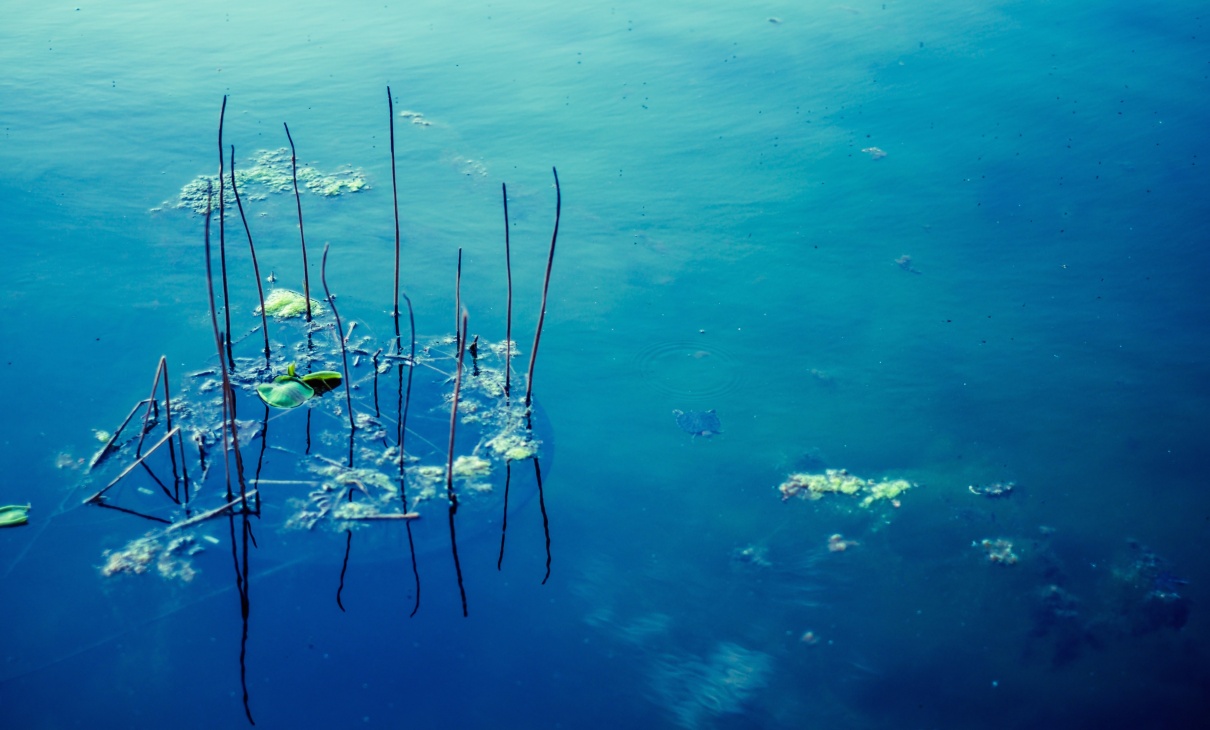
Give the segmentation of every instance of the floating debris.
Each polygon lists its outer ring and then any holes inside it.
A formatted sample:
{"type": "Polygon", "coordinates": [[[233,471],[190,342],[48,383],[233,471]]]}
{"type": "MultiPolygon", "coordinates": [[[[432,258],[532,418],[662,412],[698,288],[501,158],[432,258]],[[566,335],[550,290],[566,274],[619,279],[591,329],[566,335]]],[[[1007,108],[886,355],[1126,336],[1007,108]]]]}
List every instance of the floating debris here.
{"type": "Polygon", "coordinates": [[[972,484],[968,486],[969,491],[973,494],[990,498],[1001,498],[1009,496],[1013,491],[1015,487],[1015,482],[998,482],[985,485],[972,484]]]}
{"type": "Polygon", "coordinates": [[[767,558],[767,548],[763,546],[753,545],[748,545],[741,548],[735,549],[732,553],[731,558],[734,563],[754,566],[760,568],[768,568],[772,565],[767,558]]]}
{"type": "Polygon", "coordinates": [[[1018,557],[1013,551],[1013,543],[1009,540],[1005,538],[998,538],[996,539],[984,539],[976,544],[983,549],[989,562],[1005,565],[1015,565],[1018,561],[1018,557]]]}
{"type": "Polygon", "coordinates": [[[850,548],[861,544],[855,540],[845,540],[841,534],[837,533],[829,537],[827,543],[828,550],[831,552],[843,552],[850,548]]]}
{"type": "Polygon", "coordinates": [[[912,256],[905,254],[897,258],[894,262],[900,268],[910,273],[917,274],[921,274],[923,273],[912,266],[912,256]]]}
{"type": "Polygon", "coordinates": [[[879,500],[886,500],[894,507],[901,506],[898,497],[905,491],[919,485],[903,479],[894,479],[878,481],[861,479],[851,474],[846,469],[827,469],[823,474],[802,473],[793,473],[778,488],[782,495],[782,500],[786,501],[794,497],[814,501],[831,494],[841,494],[851,496],[863,496],[858,505],[867,509],[879,500]]]}
{"type": "Polygon", "coordinates": [[[76,457],[68,452],[61,452],[54,458],[54,465],[58,470],[67,469],[74,470],[84,466],[84,459],[81,457],[76,457]]]}
{"type": "Polygon", "coordinates": [[[411,122],[412,124],[424,127],[431,126],[432,122],[428,120],[424,117],[423,113],[409,110],[404,110],[399,113],[399,116],[411,122]]]}
{"type": "Polygon", "coordinates": [[[871,147],[863,148],[861,152],[868,154],[872,160],[879,160],[886,157],[887,153],[883,150],[872,145],[871,147]]]}
{"type": "Polygon", "coordinates": [[[167,579],[178,579],[185,582],[191,581],[198,573],[190,557],[202,551],[191,535],[183,535],[163,543],[158,534],[153,532],[129,542],[124,548],[114,551],[105,551],[104,555],[106,562],[101,568],[102,576],[111,577],[120,573],[135,574],[144,574],[154,562],[158,575],[167,579]]]}

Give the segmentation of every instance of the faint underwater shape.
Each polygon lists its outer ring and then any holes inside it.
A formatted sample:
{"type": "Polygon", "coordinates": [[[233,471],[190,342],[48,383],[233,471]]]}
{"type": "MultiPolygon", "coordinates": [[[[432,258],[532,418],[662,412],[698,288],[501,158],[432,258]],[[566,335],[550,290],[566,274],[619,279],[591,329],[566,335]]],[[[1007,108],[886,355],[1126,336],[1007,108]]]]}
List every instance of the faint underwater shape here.
{"type": "Polygon", "coordinates": [[[711,437],[722,432],[720,420],[713,409],[705,411],[682,411],[678,409],[672,412],[678,427],[682,430],[695,436],[711,437]]]}
{"type": "Polygon", "coordinates": [[[641,616],[626,624],[616,623],[616,637],[627,643],[637,646],[642,646],[655,637],[667,634],[672,621],[669,615],[657,612],[641,616]]]}
{"type": "Polygon", "coordinates": [[[734,564],[745,566],[750,566],[760,568],[767,568],[772,566],[767,557],[768,551],[766,546],[754,544],[748,544],[741,548],[737,548],[732,551],[731,559],[734,564]]]}
{"type": "Polygon", "coordinates": [[[756,691],[767,685],[773,657],[762,652],[750,650],[730,642],[718,643],[710,658],[702,660],[691,654],[662,656],[655,660],[651,672],[652,700],[670,711],[680,727],[692,729],[702,727],[718,715],[742,712],[745,705],[756,691]]]}

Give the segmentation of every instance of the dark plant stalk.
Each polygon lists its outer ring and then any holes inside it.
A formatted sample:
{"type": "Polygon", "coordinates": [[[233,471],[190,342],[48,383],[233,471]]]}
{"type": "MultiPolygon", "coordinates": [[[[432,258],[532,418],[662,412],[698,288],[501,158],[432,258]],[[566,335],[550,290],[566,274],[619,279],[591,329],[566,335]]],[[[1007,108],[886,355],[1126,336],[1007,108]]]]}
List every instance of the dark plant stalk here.
{"type": "Polygon", "coordinates": [[[544,586],[551,575],[551,545],[548,516],[544,499],[544,494],[540,469],[539,459],[535,456],[533,460],[535,468],[535,474],[538,491],[540,510],[542,516],[546,555],[545,574],[541,582],[544,586]]]}
{"type": "MultiPolygon", "coordinates": [[[[340,343],[344,371],[343,376],[346,394],[346,402],[350,426],[350,434],[352,440],[352,434],[356,429],[351,401],[349,382],[349,369],[345,339],[341,336],[340,343]]],[[[325,243],[321,266],[321,280],[328,303],[332,309],[336,324],[337,333],[343,332],[341,321],[335,304],[335,300],[328,287],[326,280],[326,263],[329,251],[330,245],[325,243]]],[[[352,441],[350,440],[349,467],[353,467],[353,456],[352,441]]]]}
{"type": "MultiPolygon", "coordinates": [[[[502,182],[502,193],[505,229],[505,255],[506,261],[507,295],[506,323],[505,384],[504,391],[507,403],[510,394],[511,384],[511,359],[512,341],[511,336],[512,302],[513,297],[512,286],[509,218],[508,213],[506,184],[502,182]]],[[[503,552],[502,545],[501,556],[503,552]]]]}
{"type": "Polygon", "coordinates": [[[137,511],[114,505],[109,504],[103,501],[92,502],[95,506],[103,508],[110,509],[153,521],[169,525],[175,524],[170,520],[159,517],[138,512],[137,511]]]}
{"type": "Polygon", "coordinates": [[[140,456],[102,489],[87,499],[85,503],[95,502],[101,499],[106,491],[110,489],[137,467],[143,464],[145,460],[151,456],[156,450],[166,442],[170,442],[171,438],[180,430],[178,426],[176,430],[170,431],[155,444],[144,454],[140,456]]]}
{"type": "Polygon", "coordinates": [[[240,484],[240,497],[243,502],[243,509],[247,509],[246,494],[242,471],[242,459],[240,455],[239,448],[234,399],[223,350],[223,337],[218,327],[213,288],[210,236],[210,228],[212,189],[208,183],[207,212],[205,226],[205,249],[208,297],[215,341],[219,362],[223,394],[223,433],[224,465],[226,476],[227,498],[230,503],[232,497],[231,480],[228,447],[232,450],[236,460],[237,474],[240,484]]]}
{"type": "Polygon", "coordinates": [[[546,311],[548,291],[558,231],[561,209],[561,191],[559,185],[556,168],[552,167],[556,189],[556,215],[544,281],[541,308],[527,372],[525,405],[527,409],[531,407],[534,369],[546,311]]]}
{"type": "Polygon", "coordinates": [[[264,350],[266,369],[270,368],[270,346],[267,331],[267,315],[265,311],[265,304],[263,286],[259,272],[258,262],[252,238],[236,183],[235,154],[234,145],[230,146],[231,180],[233,191],[242,222],[246,232],[257,286],[264,339],[264,350]]]}
{"type": "MultiPolygon", "coordinates": [[[[149,431],[147,427],[148,419],[151,414],[151,406],[158,402],[156,395],[161,379],[163,379],[165,392],[165,410],[167,423],[166,428],[170,435],[167,440],[172,468],[174,486],[171,492],[145,462],[142,463],[143,467],[152,478],[173,501],[180,505],[179,487],[180,480],[175,453],[175,447],[171,439],[173,431],[171,419],[171,406],[166,357],[161,356],[156,368],[150,395],[146,400],[148,408],[144,415],[144,427],[141,431],[139,441],[136,447],[136,457],[141,455],[144,442],[149,431]]],[[[184,453],[182,448],[182,459],[184,459],[184,453]]]]}
{"type": "Polygon", "coordinates": [[[130,421],[141,407],[147,404],[149,399],[145,399],[135,404],[122,422],[112,434],[100,451],[97,452],[90,461],[88,468],[89,472],[106,459],[109,455],[115,451],[115,445],[121,434],[130,421]]]}
{"type": "Polygon", "coordinates": [[[459,328],[462,312],[462,308],[460,296],[460,286],[462,263],[462,248],[459,246],[458,253],[456,275],[455,298],[455,303],[456,307],[455,312],[455,349],[459,351],[459,363],[461,363],[461,353],[463,345],[459,328]]]}
{"type": "MultiPolygon", "coordinates": [[[[249,628],[250,602],[250,578],[248,558],[248,545],[250,536],[255,546],[255,539],[252,533],[245,502],[245,509],[241,514],[242,536],[242,590],[240,594],[242,625],[240,656],[239,660],[240,668],[241,685],[243,693],[243,704],[247,718],[250,724],[255,725],[250,706],[250,699],[247,684],[246,659],[249,628]]],[[[256,501],[259,505],[259,495],[256,501]]]]}
{"type": "Polygon", "coordinates": [[[346,611],[342,601],[342,597],[351,549],[352,533],[351,529],[346,529],[346,548],[342,564],[337,592],[336,593],[336,603],[342,612],[346,611]]]}
{"type": "Polygon", "coordinates": [[[447,497],[449,501],[449,523],[453,561],[455,565],[464,618],[468,615],[466,594],[464,589],[462,572],[458,555],[455,528],[455,516],[458,505],[458,499],[453,487],[453,467],[455,444],[455,434],[463,366],[462,362],[463,354],[461,345],[465,340],[469,315],[463,310],[461,321],[455,380],[451,411],[446,481],[447,485],[447,497]]]}
{"type": "Polygon", "coordinates": [[[224,307],[225,329],[225,349],[230,369],[235,370],[235,364],[232,353],[231,330],[227,270],[225,252],[225,211],[223,177],[224,171],[223,129],[227,96],[224,94],[220,116],[218,134],[219,171],[218,180],[219,206],[220,264],[224,307]]]}
{"type": "Polygon", "coordinates": [[[393,315],[395,330],[397,353],[401,350],[401,345],[399,325],[399,284],[400,262],[400,232],[396,167],[394,126],[393,99],[389,85],[387,91],[388,101],[390,149],[394,216],[395,251],[394,264],[393,315]]]}
{"type": "Polygon", "coordinates": [[[506,472],[506,476],[504,488],[502,516],[502,524],[500,548],[497,565],[498,572],[501,570],[505,549],[505,541],[507,528],[508,506],[511,477],[511,460],[505,460],[506,472]]]}
{"type": "Polygon", "coordinates": [[[372,355],[372,366],[374,370],[373,383],[373,398],[376,418],[381,417],[379,402],[379,356],[382,352],[382,348],[378,348],[372,355]]]}
{"type": "MultiPolygon", "coordinates": [[[[163,377],[165,398],[166,427],[170,433],[173,429],[172,418],[172,407],[169,383],[170,379],[166,357],[162,356],[160,362],[160,367],[163,371],[163,377]]],[[[188,510],[190,485],[188,476],[182,435],[177,428],[177,441],[181,456],[180,471],[185,491],[185,505],[188,510]]],[[[174,478],[174,493],[176,490],[176,482],[178,470],[175,453],[170,442],[169,449],[174,478]]],[[[173,496],[179,505],[180,503],[179,492],[173,496]]]]}
{"type": "Polygon", "coordinates": [[[291,149],[292,175],[300,232],[300,236],[304,274],[305,319],[309,323],[312,319],[309,290],[309,273],[300,196],[297,181],[297,166],[295,148],[287,124],[283,123],[291,149]]]}
{"type": "MultiPolygon", "coordinates": [[[[406,293],[402,293],[409,314],[410,349],[407,382],[405,391],[402,381],[402,364],[398,366],[399,384],[399,399],[397,403],[397,416],[398,430],[397,434],[399,482],[403,511],[407,513],[408,505],[406,493],[405,449],[406,432],[415,363],[416,339],[415,335],[414,312],[410,298],[406,293]]],[[[407,520],[406,525],[415,590],[415,600],[410,616],[415,616],[419,609],[421,588],[411,523],[407,520]]]]}

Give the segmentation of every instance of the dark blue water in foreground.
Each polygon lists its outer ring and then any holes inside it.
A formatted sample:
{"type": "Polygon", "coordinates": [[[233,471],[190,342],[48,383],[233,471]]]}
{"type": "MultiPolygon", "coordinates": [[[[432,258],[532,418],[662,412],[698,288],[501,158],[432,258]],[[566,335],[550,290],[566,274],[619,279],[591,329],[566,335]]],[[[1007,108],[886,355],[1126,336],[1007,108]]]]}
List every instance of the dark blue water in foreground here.
{"type": "MultiPolygon", "coordinates": [[[[554,214],[553,164],[558,167],[564,205],[535,386],[543,415],[543,484],[552,560],[547,583],[544,522],[529,460],[509,514],[508,553],[497,572],[499,516],[467,507],[457,523],[469,616],[463,619],[443,506],[415,523],[420,610],[404,531],[380,524],[357,531],[338,605],[345,532],[287,529],[296,487],[266,484],[249,556],[246,685],[256,727],[781,728],[1192,727],[1210,713],[1207,439],[1210,404],[1208,162],[1210,52],[1205,8],[1198,2],[830,3],[436,3],[136,4],[6,8],[0,28],[0,337],[7,396],[0,456],[0,504],[33,504],[29,526],[0,530],[0,695],[7,728],[246,727],[240,671],[241,606],[226,517],[195,527],[194,578],[102,573],[108,556],[157,525],[125,513],[80,504],[133,459],[128,452],[90,475],[84,463],[148,389],[161,354],[181,394],[217,363],[206,296],[202,216],[174,206],[183,185],[216,169],[218,108],[228,93],[225,137],[243,170],[259,152],[286,146],[285,121],[307,166],[363,174],[368,190],[303,200],[314,296],[323,244],[331,243],[327,277],[345,320],[381,346],[389,340],[394,236],[384,86],[393,89],[404,259],[401,278],[424,336],[453,334],[455,251],[463,249],[463,303],[484,342],[505,337],[501,183],[508,183],[518,345],[527,364],[554,214]],[[892,502],[837,494],[783,501],[777,487],[791,475],[831,470],[916,484],[892,502]],[[708,438],[681,431],[671,411],[717,411],[723,433],[708,438]],[[1009,497],[982,497],[968,487],[1010,482],[1009,497]],[[1016,562],[988,558],[1009,543],[1016,562]]],[[[263,274],[298,289],[302,273],[293,196],[246,201],[263,274]]],[[[256,295],[242,227],[228,219],[232,332],[251,332],[256,295]]],[[[340,461],[347,433],[336,398],[315,407],[315,449],[340,461]]],[[[275,475],[295,469],[304,410],[271,421],[275,475]]],[[[153,498],[166,519],[181,519],[144,472],[119,489],[124,505],[153,498]]],[[[369,365],[360,362],[354,411],[368,410],[369,365]]],[[[199,496],[221,502],[221,471],[215,468],[199,496]]],[[[442,442],[440,408],[430,408],[427,434],[442,442]]],[[[294,347],[302,329],[276,328],[275,342],[294,347]]],[[[241,357],[258,355],[257,332],[236,346],[241,357]]]]}

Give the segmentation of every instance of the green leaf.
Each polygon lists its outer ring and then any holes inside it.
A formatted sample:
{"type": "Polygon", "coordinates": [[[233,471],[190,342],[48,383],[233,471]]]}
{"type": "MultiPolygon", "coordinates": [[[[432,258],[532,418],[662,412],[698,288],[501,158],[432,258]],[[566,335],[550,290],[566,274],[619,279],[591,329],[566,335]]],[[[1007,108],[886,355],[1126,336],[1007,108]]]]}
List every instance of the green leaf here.
{"type": "Polygon", "coordinates": [[[315,395],[321,395],[337,388],[342,384],[342,377],[340,373],[331,371],[318,371],[313,373],[307,374],[301,377],[302,381],[313,388],[315,395]]]}
{"type": "Polygon", "coordinates": [[[275,377],[274,382],[255,386],[261,400],[271,407],[285,409],[294,408],[301,405],[314,396],[316,392],[312,387],[299,378],[286,375],[275,377]]]}
{"type": "Polygon", "coordinates": [[[25,505],[14,505],[0,506],[0,527],[13,527],[23,525],[28,522],[28,512],[32,505],[27,504],[25,505]]]}

